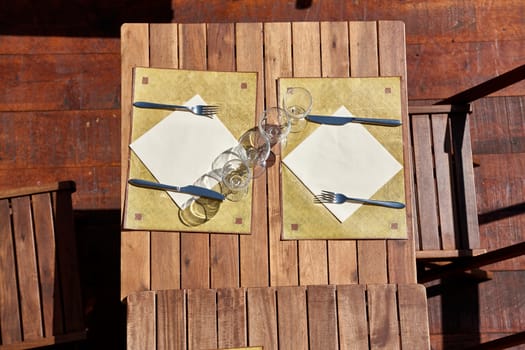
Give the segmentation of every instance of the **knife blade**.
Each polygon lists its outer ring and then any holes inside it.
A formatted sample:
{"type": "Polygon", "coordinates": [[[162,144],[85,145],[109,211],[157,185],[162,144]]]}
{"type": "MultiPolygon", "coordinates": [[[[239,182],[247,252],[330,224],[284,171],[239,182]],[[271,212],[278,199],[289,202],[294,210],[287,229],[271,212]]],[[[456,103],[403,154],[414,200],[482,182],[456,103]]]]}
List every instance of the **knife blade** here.
{"type": "Polygon", "coordinates": [[[400,120],[390,119],[366,118],[355,117],[333,116],[308,115],[306,118],[309,121],[321,124],[334,125],[343,125],[349,123],[358,123],[374,125],[383,126],[399,126],[402,124],[400,120]]]}
{"type": "Polygon", "coordinates": [[[129,184],[139,187],[176,192],[184,193],[223,201],[226,197],[222,194],[213,190],[198,186],[193,185],[183,186],[176,186],[159,183],[141,179],[133,179],[135,178],[127,180],[129,184]]]}

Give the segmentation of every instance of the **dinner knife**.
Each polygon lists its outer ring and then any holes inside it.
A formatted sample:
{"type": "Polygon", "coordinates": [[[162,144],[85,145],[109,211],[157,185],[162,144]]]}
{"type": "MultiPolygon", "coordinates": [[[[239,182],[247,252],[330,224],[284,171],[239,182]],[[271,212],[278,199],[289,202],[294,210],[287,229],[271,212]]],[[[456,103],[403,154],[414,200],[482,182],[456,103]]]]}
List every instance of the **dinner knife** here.
{"type": "Polygon", "coordinates": [[[354,123],[358,123],[374,125],[383,126],[399,126],[402,124],[400,120],[392,119],[363,118],[359,117],[328,116],[312,115],[307,115],[306,119],[313,122],[321,124],[334,125],[343,125],[351,122],[354,123]]]}
{"type": "Polygon", "coordinates": [[[140,187],[152,189],[165,190],[167,191],[184,193],[219,200],[224,200],[225,196],[218,192],[202,187],[192,185],[184,186],[176,186],[159,183],[141,179],[132,178],[128,180],[128,183],[135,186],[140,187]]]}

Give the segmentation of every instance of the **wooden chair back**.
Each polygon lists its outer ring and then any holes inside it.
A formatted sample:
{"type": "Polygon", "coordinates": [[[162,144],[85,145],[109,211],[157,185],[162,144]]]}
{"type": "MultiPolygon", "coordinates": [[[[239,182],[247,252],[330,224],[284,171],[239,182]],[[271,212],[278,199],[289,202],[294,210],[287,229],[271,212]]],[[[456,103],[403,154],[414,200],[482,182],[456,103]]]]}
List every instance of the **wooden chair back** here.
{"type": "Polygon", "coordinates": [[[367,349],[371,348],[400,349],[430,349],[426,292],[422,285],[375,284],[371,285],[355,284],[351,285],[332,285],[244,288],[206,289],[179,289],[136,292],[127,296],[127,349],[221,349],[251,347],[267,349],[367,349]]]}
{"type": "Polygon", "coordinates": [[[486,250],[480,248],[479,230],[470,131],[468,118],[471,110],[469,105],[432,105],[428,106],[409,106],[409,113],[412,132],[412,147],[414,179],[416,190],[415,202],[416,216],[416,258],[422,260],[446,260],[481,254],[486,250]]]}
{"type": "Polygon", "coordinates": [[[23,349],[83,339],[86,337],[84,326],[80,284],[79,278],[71,194],[75,191],[75,183],[70,181],[56,183],[51,185],[0,191],[0,349],[23,349]]]}

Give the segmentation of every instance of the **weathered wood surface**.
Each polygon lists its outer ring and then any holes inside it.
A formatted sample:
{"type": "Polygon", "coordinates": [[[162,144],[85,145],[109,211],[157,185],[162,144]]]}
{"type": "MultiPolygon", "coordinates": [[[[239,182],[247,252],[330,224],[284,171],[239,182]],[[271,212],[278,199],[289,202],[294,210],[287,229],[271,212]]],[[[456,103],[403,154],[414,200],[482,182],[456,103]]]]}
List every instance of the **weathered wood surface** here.
{"type": "MultiPolygon", "coordinates": [[[[119,26],[129,18],[136,22],[219,22],[365,20],[391,19],[402,20],[406,25],[407,57],[407,92],[410,100],[446,98],[510,70],[523,63],[525,52],[525,28],[522,24],[521,14],[525,12],[525,3],[519,0],[496,2],[465,1],[460,4],[451,0],[392,3],[348,2],[335,3],[315,0],[277,1],[252,0],[243,2],[215,0],[200,3],[184,0],[157,1],[153,4],[137,1],[123,6],[120,1],[102,5],[94,2],[89,6],[68,6],[46,3],[44,7],[19,1],[6,4],[1,14],[0,71],[3,79],[0,85],[0,129],[3,135],[21,135],[21,139],[10,137],[4,142],[14,149],[29,144],[24,137],[26,126],[22,121],[3,122],[3,112],[24,112],[47,111],[53,120],[72,118],[81,126],[83,113],[68,114],[69,111],[87,111],[98,114],[101,120],[119,118],[119,26]],[[30,8],[33,15],[31,24],[21,18],[30,8]],[[297,5],[306,7],[298,10],[297,5]]],[[[87,137],[67,152],[67,164],[59,160],[33,166],[31,157],[21,154],[16,165],[3,166],[3,161],[13,156],[0,149],[0,188],[7,188],[11,185],[32,185],[70,177],[77,182],[79,190],[73,199],[76,208],[106,209],[119,207],[119,183],[116,174],[119,161],[112,147],[108,147],[106,156],[102,158],[93,157],[86,151],[91,143],[107,131],[111,135],[108,139],[118,139],[118,127],[112,122],[105,131],[101,125],[78,129],[87,137]],[[18,173],[15,184],[12,179],[10,170],[18,173]],[[80,161],[84,166],[71,165],[80,161]]],[[[58,153],[60,159],[60,139],[69,133],[61,128],[51,129],[52,123],[44,129],[54,133],[54,137],[30,144],[31,153],[38,158],[47,156],[40,148],[54,147],[50,154],[58,153]]],[[[525,96],[525,83],[521,82],[496,94],[500,96],[525,96]]]]}
{"type": "Polygon", "coordinates": [[[423,286],[415,284],[381,284],[359,285],[355,285],[292,287],[240,288],[150,291],[134,293],[126,297],[127,311],[127,349],[208,349],[253,346],[262,346],[266,349],[430,349],[426,294],[423,286]]]}
{"type": "MultiPolygon", "coordinates": [[[[278,165],[268,168],[267,175],[256,179],[252,229],[252,234],[241,238],[237,236],[210,234],[123,231],[121,237],[121,298],[134,291],[174,288],[205,288],[357,283],[415,283],[415,256],[410,213],[408,220],[408,240],[363,240],[303,242],[281,240],[280,178],[278,165]]],[[[268,107],[276,104],[276,78],[301,74],[309,67],[312,74],[334,77],[363,76],[401,76],[402,116],[407,117],[403,23],[394,21],[374,22],[301,22],[214,24],[128,24],[123,27],[122,42],[122,181],[123,197],[127,184],[127,169],[131,104],[131,75],[133,66],[163,66],[193,69],[209,69],[219,67],[226,69],[253,70],[258,71],[265,88],[258,91],[258,112],[262,111],[264,100],[268,107]],[[313,57],[323,58],[309,61],[308,56],[292,54],[292,38],[299,40],[303,31],[320,35],[302,37],[304,43],[312,43],[313,57]],[[220,48],[206,40],[220,34],[229,38],[220,48]]],[[[411,190],[407,190],[407,212],[411,213],[411,190]]],[[[411,188],[410,172],[406,171],[406,188],[411,188]]],[[[406,152],[405,167],[410,168],[410,152],[406,152]]],[[[404,138],[409,139],[408,123],[404,123],[404,138]]]]}

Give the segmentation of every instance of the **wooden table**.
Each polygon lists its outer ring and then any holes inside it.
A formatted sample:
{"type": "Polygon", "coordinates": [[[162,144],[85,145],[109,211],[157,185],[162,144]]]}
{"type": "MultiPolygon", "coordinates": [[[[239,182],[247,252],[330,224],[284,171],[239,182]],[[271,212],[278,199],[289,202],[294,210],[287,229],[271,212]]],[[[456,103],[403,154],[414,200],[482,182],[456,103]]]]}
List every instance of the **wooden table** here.
{"type": "MultiPolygon", "coordinates": [[[[167,289],[287,286],[307,285],[391,283],[395,284],[416,283],[416,275],[412,215],[413,185],[409,171],[405,171],[407,200],[408,240],[281,241],[280,237],[281,226],[278,165],[267,170],[267,176],[258,177],[254,183],[253,227],[251,235],[134,231],[123,231],[121,238],[121,298],[138,291],[167,289]]],[[[276,106],[276,79],[280,77],[340,77],[401,76],[402,106],[404,141],[409,139],[407,115],[405,34],[403,22],[394,21],[366,22],[312,22],[185,24],[125,24],[122,29],[122,205],[126,187],[130,137],[132,67],[136,66],[206,70],[258,72],[257,114],[267,106],[276,106]]],[[[405,152],[405,167],[410,169],[410,152],[405,152]]]]}

